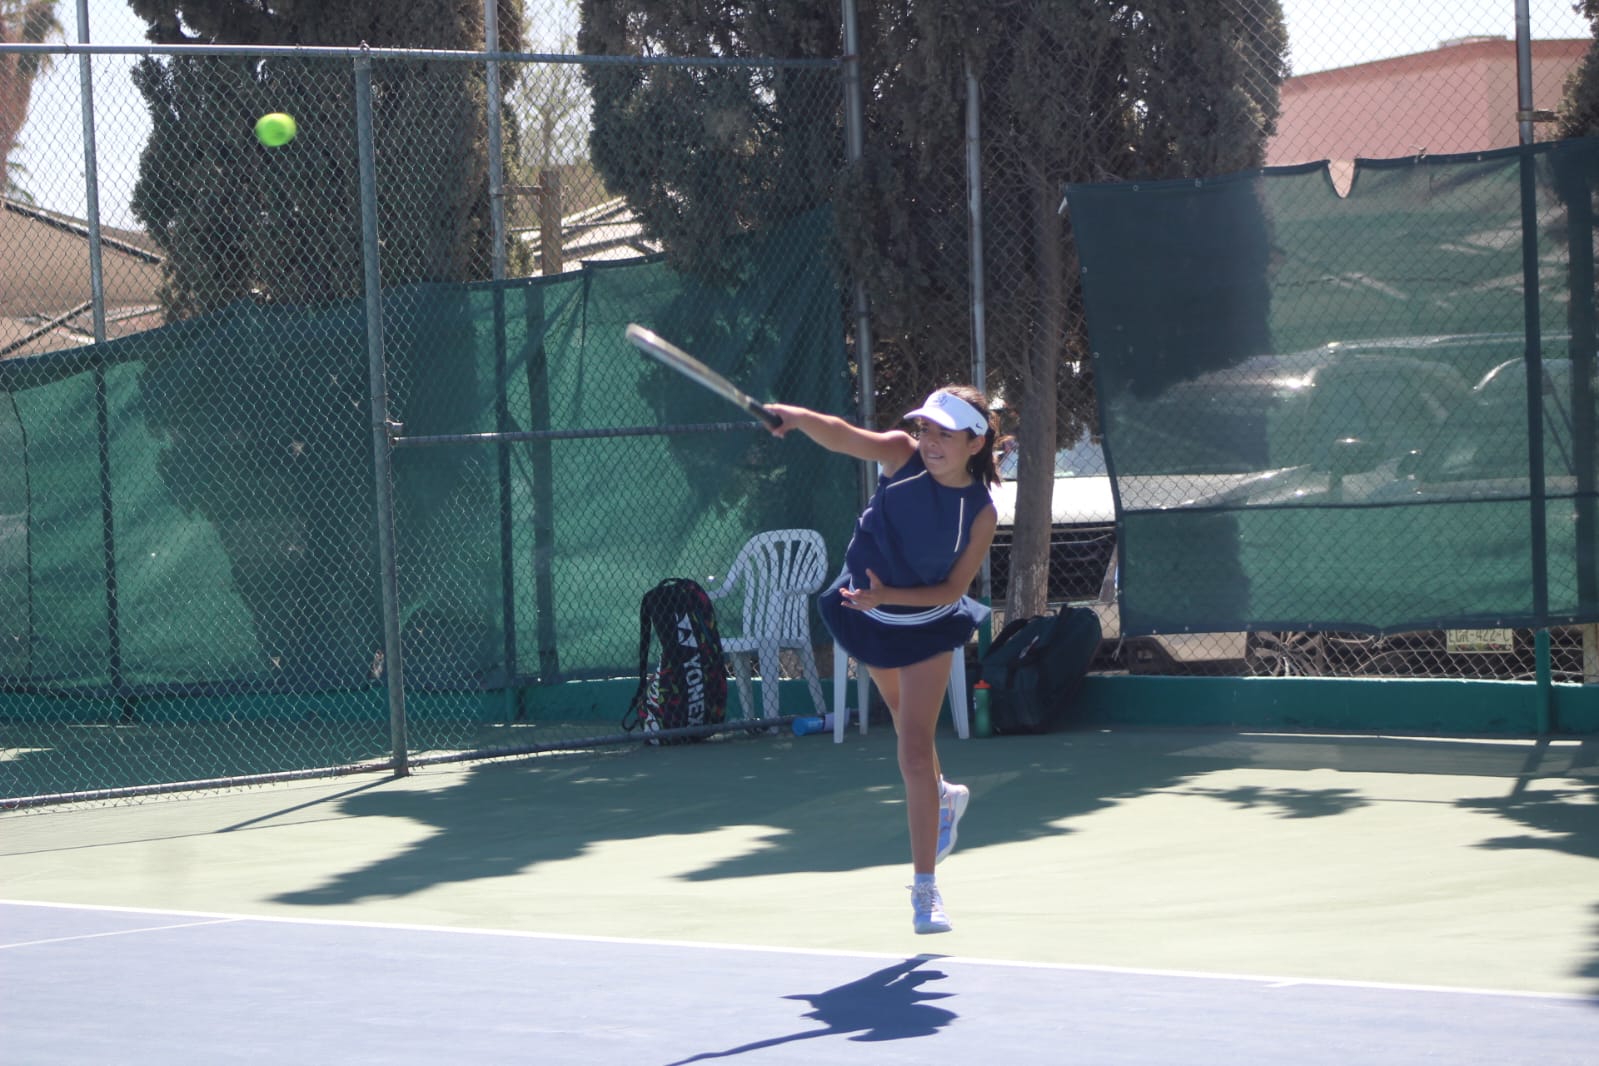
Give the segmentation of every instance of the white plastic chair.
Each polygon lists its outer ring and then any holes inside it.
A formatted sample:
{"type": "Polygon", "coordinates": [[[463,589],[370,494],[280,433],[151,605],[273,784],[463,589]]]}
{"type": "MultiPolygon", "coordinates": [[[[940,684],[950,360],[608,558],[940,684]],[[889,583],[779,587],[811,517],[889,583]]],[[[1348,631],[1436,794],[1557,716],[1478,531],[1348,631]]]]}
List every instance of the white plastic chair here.
{"type": "MultiPolygon", "coordinates": [[[[953,651],[948,689],[948,700],[957,735],[961,739],[969,739],[970,731],[966,687],[965,648],[960,646],[953,651]]],[[[833,653],[833,681],[834,735],[835,743],[842,743],[849,713],[846,703],[847,680],[849,657],[847,652],[835,642],[833,653]]],[[[859,731],[863,734],[867,733],[868,705],[870,679],[866,669],[857,663],[857,696],[859,731]]]]}
{"type": "Polygon", "coordinates": [[[741,626],[736,634],[722,633],[723,650],[732,661],[745,718],[753,718],[750,658],[757,659],[761,680],[763,716],[771,718],[779,717],[779,650],[785,647],[797,651],[817,714],[825,714],[826,708],[810,635],[810,597],[822,588],[826,579],[826,547],[820,532],[807,529],[783,529],[756,534],[741,548],[724,577],[708,594],[714,602],[742,590],[741,626]]]}

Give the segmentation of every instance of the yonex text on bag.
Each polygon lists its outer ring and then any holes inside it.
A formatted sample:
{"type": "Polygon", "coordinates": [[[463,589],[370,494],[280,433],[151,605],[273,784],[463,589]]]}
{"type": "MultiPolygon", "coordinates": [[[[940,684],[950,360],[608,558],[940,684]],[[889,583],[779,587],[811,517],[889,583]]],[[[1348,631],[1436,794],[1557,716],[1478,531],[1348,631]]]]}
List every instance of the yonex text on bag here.
{"type": "MultiPolygon", "coordinates": [[[[721,724],[726,716],[727,680],[725,661],[712,603],[702,587],[690,579],[674,578],[664,580],[645,594],[640,602],[639,684],[621,724],[628,731],[641,729],[650,735],[664,730],[721,724]],[[661,644],[660,657],[651,668],[650,657],[652,634],[661,644]]],[[[703,739],[703,734],[650,739],[651,743],[673,743],[703,739]]]]}

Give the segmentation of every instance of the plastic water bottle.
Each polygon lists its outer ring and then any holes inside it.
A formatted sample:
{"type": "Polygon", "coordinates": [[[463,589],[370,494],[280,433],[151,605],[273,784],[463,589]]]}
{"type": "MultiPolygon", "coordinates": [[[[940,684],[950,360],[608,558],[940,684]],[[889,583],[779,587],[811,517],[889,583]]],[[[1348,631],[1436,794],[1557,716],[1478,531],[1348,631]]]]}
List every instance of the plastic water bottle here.
{"type": "Polygon", "coordinates": [[[992,735],[990,716],[989,699],[991,685],[985,680],[979,680],[973,689],[973,708],[974,730],[978,737],[988,737],[992,735]]]}
{"type": "Polygon", "coordinates": [[[813,715],[796,718],[792,724],[793,733],[797,736],[802,736],[825,732],[831,729],[832,714],[824,715],[813,715]]]}

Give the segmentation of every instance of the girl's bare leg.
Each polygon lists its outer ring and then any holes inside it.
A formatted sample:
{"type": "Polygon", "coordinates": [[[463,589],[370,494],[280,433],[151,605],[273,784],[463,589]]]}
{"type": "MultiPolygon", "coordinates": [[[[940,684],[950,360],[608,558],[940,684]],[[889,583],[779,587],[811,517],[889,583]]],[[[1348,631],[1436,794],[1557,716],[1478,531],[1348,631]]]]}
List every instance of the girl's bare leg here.
{"type": "Polygon", "coordinates": [[[935,866],[940,812],[940,769],[935,742],[936,726],[948,680],[952,652],[944,652],[915,664],[892,670],[871,669],[870,673],[889,708],[896,729],[898,761],[906,791],[906,805],[914,872],[932,875],[935,866]]]}

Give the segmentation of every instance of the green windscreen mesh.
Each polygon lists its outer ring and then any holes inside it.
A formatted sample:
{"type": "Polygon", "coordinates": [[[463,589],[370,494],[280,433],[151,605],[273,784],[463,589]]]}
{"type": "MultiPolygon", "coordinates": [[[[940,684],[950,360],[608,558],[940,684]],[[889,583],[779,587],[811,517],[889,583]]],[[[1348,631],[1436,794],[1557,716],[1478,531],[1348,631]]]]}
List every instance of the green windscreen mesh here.
{"type": "MultiPolygon", "coordinates": [[[[844,413],[852,401],[826,217],[811,215],[734,247],[718,279],[690,279],[657,259],[589,267],[560,276],[475,285],[419,285],[383,294],[390,413],[399,439],[394,455],[396,566],[405,681],[419,692],[631,675],[636,669],[639,596],[666,576],[714,580],[752,533],[796,525],[821,530],[840,559],[854,509],[852,464],[801,441],[776,441],[731,406],[640,356],[622,337],[628,321],[646,323],[759,395],[844,413]],[[546,437],[499,442],[480,437],[495,432],[546,437]]],[[[382,716],[383,635],[366,316],[362,301],[311,307],[238,304],[216,314],[73,352],[0,362],[0,638],[0,688],[11,694],[86,695],[287,694],[365,689],[379,694],[365,713],[382,716]]],[[[51,713],[100,713],[91,704],[61,700],[51,713]]],[[[426,746],[428,718],[419,710],[411,736],[426,746]]],[[[245,713],[246,704],[214,703],[213,714],[245,713]]]]}
{"type": "Polygon", "coordinates": [[[1079,253],[1102,425],[1121,518],[1121,626],[1126,633],[1260,629],[1400,630],[1457,626],[1536,626],[1599,619],[1595,561],[1594,187],[1599,174],[1599,143],[1587,139],[1463,156],[1358,162],[1347,197],[1339,196],[1325,164],[1266,170],[1212,180],[1070,186],[1067,198],[1079,253]]]}

